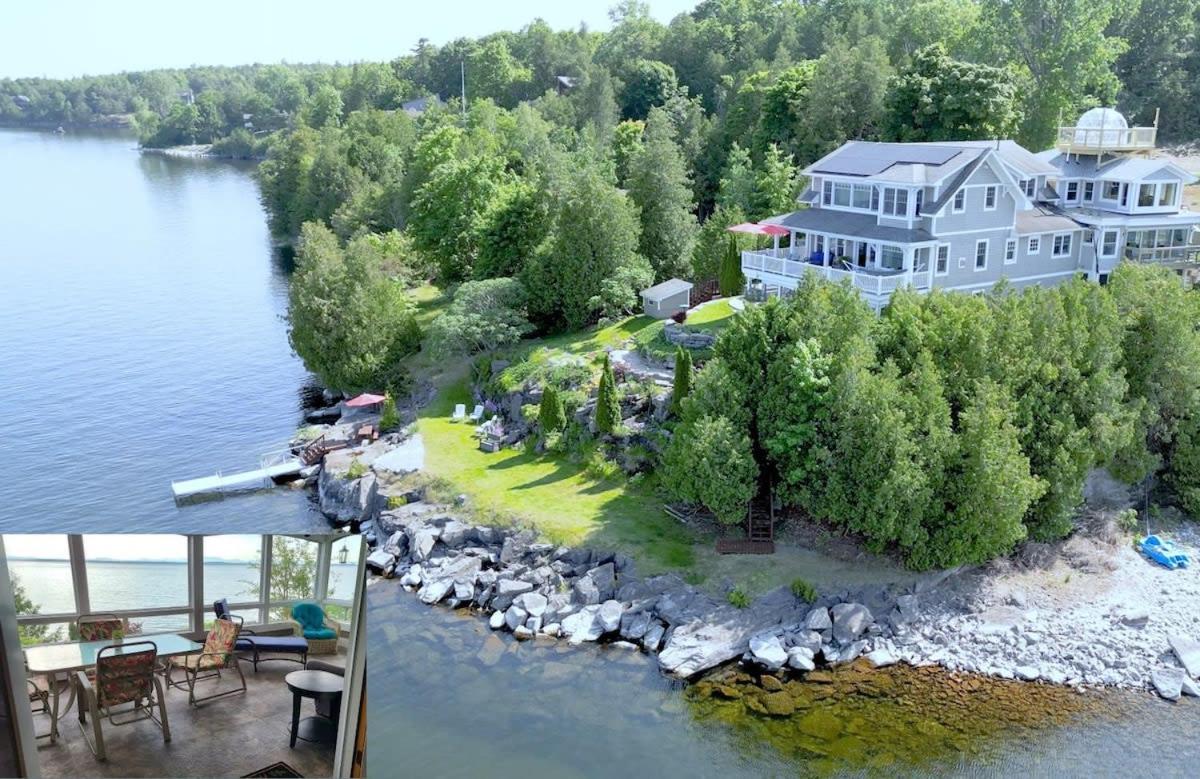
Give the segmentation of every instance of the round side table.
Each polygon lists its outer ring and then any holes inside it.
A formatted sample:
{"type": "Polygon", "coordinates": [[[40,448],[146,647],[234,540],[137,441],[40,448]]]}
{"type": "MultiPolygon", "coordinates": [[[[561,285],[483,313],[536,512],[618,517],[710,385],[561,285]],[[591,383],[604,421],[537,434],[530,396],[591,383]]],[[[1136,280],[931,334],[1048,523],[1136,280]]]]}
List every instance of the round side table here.
{"type": "Polygon", "coordinates": [[[336,714],[332,719],[321,716],[312,716],[300,719],[301,702],[303,698],[311,698],[318,702],[323,701],[330,703],[328,710],[337,713],[340,708],[340,700],[343,689],[343,678],[327,671],[313,670],[301,670],[288,673],[284,679],[293,696],[290,748],[294,748],[297,738],[311,743],[331,743],[336,740],[337,726],[336,714]]]}

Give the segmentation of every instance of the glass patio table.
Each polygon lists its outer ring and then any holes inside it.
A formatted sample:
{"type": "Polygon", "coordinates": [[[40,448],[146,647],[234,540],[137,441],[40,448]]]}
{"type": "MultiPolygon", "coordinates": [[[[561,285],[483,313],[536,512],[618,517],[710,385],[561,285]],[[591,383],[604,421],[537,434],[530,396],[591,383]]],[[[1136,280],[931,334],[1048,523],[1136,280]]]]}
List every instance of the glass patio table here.
{"type": "Polygon", "coordinates": [[[132,644],[150,641],[156,645],[158,658],[165,658],[203,651],[203,645],[173,633],[128,635],[123,639],[114,639],[33,646],[24,650],[28,672],[32,674],[43,674],[49,679],[52,697],[50,743],[55,743],[58,737],[59,707],[60,691],[57,679],[58,675],[67,674],[70,687],[70,697],[64,709],[68,711],[76,695],[74,685],[70,684],[70,673],[95,667],[97,655],[101,649],[111,646],[118,648],[117,655],[124,654],[120,649],[123,644],[132,644]]]}

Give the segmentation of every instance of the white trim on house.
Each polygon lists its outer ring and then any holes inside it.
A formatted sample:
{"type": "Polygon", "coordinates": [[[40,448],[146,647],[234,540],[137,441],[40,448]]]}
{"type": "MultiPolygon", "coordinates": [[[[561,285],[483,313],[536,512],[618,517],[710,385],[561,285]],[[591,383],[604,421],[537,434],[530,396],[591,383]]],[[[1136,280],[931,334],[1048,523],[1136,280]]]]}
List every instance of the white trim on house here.
{"type": "Polygon", "coordinates": [[[973,270],[977,272],[986,270],[988,266],[988,256],[990,252],[990,241],[987,239],[980,239],[975,242],[975,251],[973,261],[973,270]],[[982,255],[982,264],[980,264],[980,250],[981,246],[983,250],[982,255]]]}
{"type": "MultiPolygon", "coordinates": [[[[1006,280],[1013,283],[1022,282],[1038,281],[1052,278],[1071,277],[1077,276],[1080,272],[1078,269],[1074,270],[1028,276],[1014,277],[1002,277],[1006,280]]],[[[985,290],[996,285],[996,281],[943,287],[942,290],[952,291],[985,290]]]]}

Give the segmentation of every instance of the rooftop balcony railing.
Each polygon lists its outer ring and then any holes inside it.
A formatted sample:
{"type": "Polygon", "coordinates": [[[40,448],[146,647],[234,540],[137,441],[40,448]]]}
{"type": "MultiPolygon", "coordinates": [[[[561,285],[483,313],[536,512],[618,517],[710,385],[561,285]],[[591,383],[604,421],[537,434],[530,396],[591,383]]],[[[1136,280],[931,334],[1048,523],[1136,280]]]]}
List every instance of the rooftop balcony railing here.
{"type": "Polygon", "coordinates": [[[1059,150],[1066,152],[1089,153],[1151,150],[1155,148],[1157,127],[1109,128],[1099,128],[1071,126],[1059,126],[1056,145],[1059,150]]]}

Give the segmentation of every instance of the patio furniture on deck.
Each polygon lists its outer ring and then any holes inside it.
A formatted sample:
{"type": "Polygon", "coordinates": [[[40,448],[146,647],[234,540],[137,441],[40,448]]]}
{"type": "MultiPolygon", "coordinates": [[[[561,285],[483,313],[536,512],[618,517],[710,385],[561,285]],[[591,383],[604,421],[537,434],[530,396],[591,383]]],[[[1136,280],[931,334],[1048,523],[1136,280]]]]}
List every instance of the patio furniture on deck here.
{"type": "Polygon", "coordinates": [[[76,628],[80,641],[95,641],[121,639],[125,635],[127,628],[125,621],[113,614],[103,613],[80,615],[76,620],[76,628]]]}
{"type": "MultiPolygon", "coordinates": [[[[69,708],[76,695],[76,684],[69,684],[70,699],[65,707],[60,704],[62,686],[54,681],[58,676],[91,669],[96,665],[99,652],[115,643],[111,640],[72,642],[26,647],[24,651],[28,673],[34,675],[43,675],[49,680],[52,729],[49,742],[56,743],[59,734],[58,725],[62,712],[69,708]]],[[[137,643],[151,641],[157,646],[157,658],[166,658],[196,652],[202,649],[202,645],[173,633],[138,635],[137,643]]]]}
{"type": "MultiPolygon", "coordinates": [[[[340,715],[339,708],[333,704],[338,702],[328,698],[319,698],[314,701],[317,714],[337,721],[340,715]]],[[[310,660],[305,665],[305,670],[327,672],[344,678],[345,667],[320,660],[310,660]]]]}
{"type": "Polygon", "coordinates": [[[82,671],[76,672],[76,684],[79,690],[79,726],[89,747],[97,759],[102,761],[107,759],[100,718],[106,719],[114,726],[128,724],[147,719],[154,721],[162,731],[164,742],[170,742],[171,738],[163,690],[161,682],[156,675],[158,654],[156,644],[151,641],[139,641],[127,644],[115,644],[104,647],[96,654],[96,670],[94,682],[82,671]],[[93,737],[89,738],[86,726],[88,713],[92,718],[93,737]],[[124,704],[131,704],[130,708],[119,710],[112,708],[124,704]],[[154,707],[158,708],[159,718],[154,715],[154,707]]]}
{"type": "Polygon", "coordinates": [[[319,702],[324,702],[328,711],[339,711],[344,681],[342,677],[323,670],[303,670],[290,672],[284,679],[293,696],[293,707],[289,746],[294,749],[297,738],[314,743],[328,743],[336,740],[337,726],[336,719],[318,715],[300,720],[301,699],[307,697],[319,702]]]}
{"type": "Polygon", "coordinates": [[[194,706],[201,702],[247,691],[246,682],[236,658],[235,648],[240,626],[240,617],[236,623],[233,619],[217,619],[208,634],[200,653],[171,658],[166,674],[168,686],[182,688],[184,684],[173,679],[175,669],[183,669],[189,696],[189,703],[194,706]],[[228,690],[199,698],[194,695],[196,682],[214,678],[218,680],[222,678],[221,670],[231,668],[236,671],[241,683],[240,688],[228,690]]]}
{"type": "Polygon", "coordinates": [[[291,623],[293,627],[293,633],[307,640],[309,655],[337,654],[337,623],[329,620],[320,606],[310,602],[302,602],[293,606],[291,623]]]}
{"type": "MultiPolygon", "coordinates": [[[[234,647],[238,652],[251,652],[255,673],[259,662],[270,660],[282,660],[292,662],[298,662],[303,666],[307,661],[309,646],[307,640],[301,637],[269,635],[258,635],[252,630],[241,627],[234,647]],[[262,654],[273,655],[285,655],[280,657],[269,656],[264,658],[262,654]]],[[[214,602],[214,611],[218,619],[234,617],[229,610],[227,600],[222,599],[214,602]]]]}

